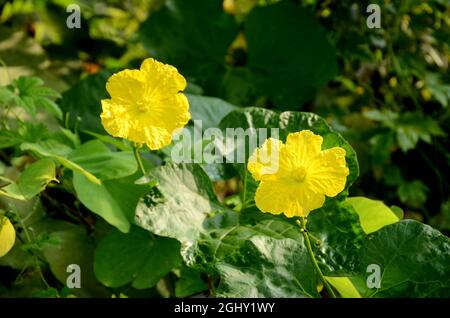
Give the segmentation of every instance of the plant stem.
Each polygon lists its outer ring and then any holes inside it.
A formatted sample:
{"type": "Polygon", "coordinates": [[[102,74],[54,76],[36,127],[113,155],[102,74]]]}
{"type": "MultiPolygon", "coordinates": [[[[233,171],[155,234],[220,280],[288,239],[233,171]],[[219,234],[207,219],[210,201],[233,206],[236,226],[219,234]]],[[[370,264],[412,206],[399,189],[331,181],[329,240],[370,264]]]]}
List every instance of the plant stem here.
{"type": "Polygon", "coordinates": [[[208,275],[208,285],[209,297],[215,297],[216,292],[215,289],[214,283],[214,279],[212,275],[208,275]]]}
{"type": "Polygon", "coordinates": [[[145,176],[146,172],[140,155],[139,148],[135,146],[134,147],[134,154],[136,161],[137,162],[140,169],[143,175],[145,176]]]}
{"type": "Polygon", "coordinates": [[[314,266],[317,273],[329,295],[333,298],[337,298],[333,290],[326,280],[315,258],[312,248],[308,233],[306,227],[306,222],[305,218],[301,217],[300,220],[297,220],[297,224],[300,226],[301,232],[304,238],[305,244],[308,251],[309,256],[314,266]]]}

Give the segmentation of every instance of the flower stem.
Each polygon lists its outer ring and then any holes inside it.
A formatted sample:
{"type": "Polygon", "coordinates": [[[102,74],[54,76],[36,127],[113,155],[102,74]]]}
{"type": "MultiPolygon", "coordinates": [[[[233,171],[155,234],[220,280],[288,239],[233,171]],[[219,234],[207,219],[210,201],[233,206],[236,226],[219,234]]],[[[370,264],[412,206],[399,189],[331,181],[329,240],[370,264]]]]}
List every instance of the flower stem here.
{"type": "Polygon", "coordinates": [[[145,176],[146,172],[140,155],[139,148],[136,146],[134,146],[134,155],[137,163],[143,175],[145,176]]]}
{"type": "Polygon", "coordinates": [[[329,284],[326,280],[315,258],[312,248],[308,233],[306,227],[306,219],[302,217],[301,216],[300,220],[297,220],[297,224],[300,226],[301,232],[304,238],[305,244],[308,251],[309,256],[319,277],[328,293],[332,298],[336,298],[336,296],[333,290],[329,284]]]}

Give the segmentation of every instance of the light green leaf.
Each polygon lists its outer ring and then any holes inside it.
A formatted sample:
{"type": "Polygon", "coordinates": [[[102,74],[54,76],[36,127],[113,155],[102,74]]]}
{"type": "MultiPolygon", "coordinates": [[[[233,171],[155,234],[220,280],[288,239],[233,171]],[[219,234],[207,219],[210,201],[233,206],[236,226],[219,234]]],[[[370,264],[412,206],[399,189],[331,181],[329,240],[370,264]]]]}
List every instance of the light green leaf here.
{"type": "Polygon", "coordinates": [[[72,152],[72,148],[65,145],[54,140],[48,140],[35,143],[21,143],[21,150],[27,150],[32,151],[38,154],[43,157],[48,157],[52,158],[65,167],[75,172],[79,172],[92,182],[100,185],[101,181],[95,176],[77,164],[66,158],[69,153],[72,152]]]}
{"type": "Polygon", "coordinates": [[[372,200],[364,197],[348,197],[345,202],[349,203],[354,209],[359,216],[360,221],[363,229],[367,234],[377,231],[383,227],[387,225],[395,223],[400,220],[398,216],[388,207],[381,201],[376,200],[372,200]]]}
{"type": "Polygon", "coordinates": [[[82,145],[68,155],[68,159],[102,180],[115,179],[125,177],[134,173],[137,169],[137,164],[133,154],[131,151],[121,152],[113,152],[104,144],[98,140],[92,140],[82,145]]]}
{"type": "Polygon", "coordinates": [[[187,95],[190,105],[189,109],[192,116],[192,120],[201,120],[203,129],[214,127],[218,127],[220,120],[230,112],[237,108],[235,106],[229,103],[218,98],[194,95],[187,95]]]}
{"type": "Polygon", "coordinates": [[[92,182],[82,174],[74,171],[73,183],[78,199],[89,209],[103,218],[109,223],[125,233],[129,231],[130,225],[125,213],[122,210],[120,206],[115,199],[104,185],[92,182]]]}
{"type": "Polygon", "coordinates": [[[45,189],[48,184],[52,181],[58,181],[55,177],[55,165],[53,160],[46,158],[35,162],[26,168],[22,173],[19,179],[18,184],[21,192],[26,199],[30,199],[31,198],[45,189]]]}
{"type": "Polygon", "coordinates": [[[358,291],[353,284],[351,280],[347,277],[325,277],[328,282],[336,289],[343,298],[361,298],[361,296],[358,291]]]}
{"type": "Polygon", "coordinates": [[[55,163],[50,159],[46,158],[35,162],[26,168],[21,174],[17,183],[0,176],[0,178],[9,183],[0,190],[0,194],[11,198],[24,201],[30,199],[45,189],[48,184],[52,181],[58,181],[55,177],[55,163]]]}

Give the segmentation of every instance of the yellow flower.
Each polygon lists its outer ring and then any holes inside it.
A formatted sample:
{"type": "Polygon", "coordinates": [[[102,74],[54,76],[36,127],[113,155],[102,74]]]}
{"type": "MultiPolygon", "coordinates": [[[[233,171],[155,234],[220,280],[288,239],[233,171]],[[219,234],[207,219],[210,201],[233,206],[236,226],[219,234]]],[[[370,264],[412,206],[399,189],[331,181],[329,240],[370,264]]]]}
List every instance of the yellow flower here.
{"type": "Polygon", "coordinates": [[[186,86],[186,79],[172,66],[161,63],[151,58],[144,60],[139,70],[123,70],[111,76],[106,84],[106,88],[112,99],[102,99],[102,109],[101,120],[106,131],[111,135],[128,139],[138,144],[146,144],[152,150],[159,149],[171,143],[173,132],[177,129],[184,127],[190,118],[188,98],[182,93],[186,86]]]}
{"type": "Polygon", "coordinates": [[[15,230],[8,218],[1,216],[0,217],[0,257],[2,257],[8,253],[10,251],[13,246],[15,242],[15,230]]]}
{"type": "Polygon", "coordinates": [[[263,212],[268,212],[274,214],[279,214],[283,213],[288,217],[300,216],[305,217],[313,210],[319,208],[324,204],[325,196],[334,197],[344,189],[349,170],[346,166],[345,156],[346,152],[343,148],[337,147],[321,150],[323,138],[308,130],[289,134],[285,144],[277,139],[269,138],[261,147],[256,149],[250,158],[247,167],[256,180],[261,181],[257,189],[255,197],[256,206],[263,212]]]}

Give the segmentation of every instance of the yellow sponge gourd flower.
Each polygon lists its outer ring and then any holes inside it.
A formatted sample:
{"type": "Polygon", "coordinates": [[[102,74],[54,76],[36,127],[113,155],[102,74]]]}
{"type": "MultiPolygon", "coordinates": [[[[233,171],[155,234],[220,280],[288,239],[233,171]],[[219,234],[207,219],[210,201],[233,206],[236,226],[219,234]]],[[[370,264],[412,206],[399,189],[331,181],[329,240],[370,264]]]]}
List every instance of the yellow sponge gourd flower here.
{"type": "Polygon", "coordinates": [[[274,214],[284,214],[288,217],[306,217],[310,211],[320,208],[325,203],[325,196],[333,197],[344,190],[349,171],[345,159],[346,151],[340,147],[335,147],[325,150],[321,149],[323,138],[307,129],[299,132],[289,134],[285,144],[279,140],[271,138],[267,139],[261,147],[256,149],[249,159],[247,167],[255,179],[260,182],[255,195],[256,206],[263,212],[268,212],[274,214]]]}

